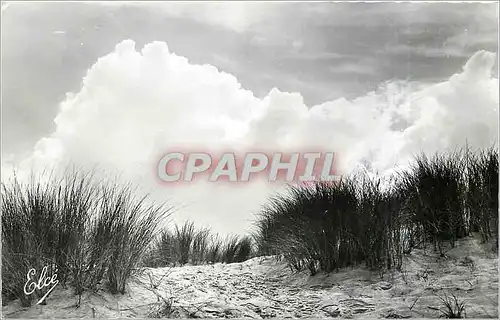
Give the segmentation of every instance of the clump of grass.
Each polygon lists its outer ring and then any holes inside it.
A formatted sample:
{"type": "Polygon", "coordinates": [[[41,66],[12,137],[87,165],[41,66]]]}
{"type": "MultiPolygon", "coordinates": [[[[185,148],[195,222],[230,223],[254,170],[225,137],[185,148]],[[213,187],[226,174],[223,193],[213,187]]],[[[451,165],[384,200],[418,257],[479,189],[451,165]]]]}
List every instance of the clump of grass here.
{"type": "Polygon", "coordinates": [[[159,239],[155,242],[155,246],[158,250],[159,254],[155,256],[159,257],[159,262],[158,266],[164,266],[175,265],[179,259],[177,247],[177,240],[174,234],[167,229],[163,229],[160,233],[159,239]]]}
{"type": "Polygon", "coordinates": [[[298,271],[307,270],[313,275],[320,271],[330,272],[346,267],[363,263],[372,270],[400,268],[404,254],[410,253],[413,248],[431,242],[443,257],[445,253],[444,246],[447,241],[453,247],[458,239],[469,235],[471,228],[477,229],[485,241],[498,236],[498,152],[493,148],[479,153],[466,150],[437,154],[430,158],[423,154],[416,156],[411,166],[393,176],[390,184],[382,185],[380,180],[364,174],[345,175],[338,183],[318,182],[313,184],[289,186],[286,193],[273,196],[263,207],[258,216],[253,237],[259,255],[274,255],[286,261],[291,269],[298,271]]]}
{"type": "Polygon", "coordinates": [[[202,264],[206,262],[208,254],[210,235],[210,230],[208,229],[204,228],[196,231],[192,244],[191,259],[191,263],[194,265],[202,264]]]}
{"type": "Polygon", "coordinates": [[[238,252],[239,248],[238,243],[239,245],[239,240],[238,236],[234,235],[232,235],[227,237],[224,243],[224,244],[221,255],[221,262],[227,263],[231,263],[236,262],[236,256],[238,252]]]}
{"type": "Polygon", "coordinates": [[[110,185],[94,179],[94,174],[72,168],[65,171],[61,176],[44,173],[38,176],[32,175],[28,182],[22,182],[16,177],[8,183],[2,183],[2,294],[7,299],[19,298],[24,306],[29,306],[33,297],[24,295],[23,289],[28,269],[35,268],[39,273],[45,265],[49,275],[56,273],[62,286],[70,285],[77,295],[88,289],[95,290],[106,280],[111,293],[125,292],[125,284],[152,240],[158,223],[167,216],[171,208],[165,206],[147,205],[146,198],[137,199],[133,195],[134,190],[130,186],[110,185]]]}
{"type": "Polygon", "coordinates": [[[272,231],[276,229],[275,218],[272,213],[272,207],[275,205],[279,205],[279,196],[275,196],[269,200],[267,206],[258,214],[258,218],[254,225],[255,229],[256,230],[252,233],[252,237],[256,246],[256,251],[260,256],[264,256],[275,255],[278,253],[274,251],[275,247],[271,244],[276,241],[276,234],[272,231]]]}
{"type": "Polygon", "coordinates": [[[431,158],[424,155],[417,156],[411,169],[402,175],[402,187],[406,192],[407,200],[405,205],[407,210],[411,212],[413,223],[422,229],[425,240],[431,241],[443,256],[442,241],[449,241],[453,247],[457,239],[468,235],[468,228],[465,216],[465,193],[464,172],[465,168],[463,155],[460,151],[455,153],[436,155],[431,158]]]}
{"type": "Polygon", "coordinates": [[[65,286],[68,280],[78,289],[78,279],[83,267],[79,262],[78,257],[88,224],[88,212],[93,208],[96,198],[96,190],[90,181],[92,176],[74,171],[67,171],[62,178],[58,178],[52,173],[44,173],[38,177],[32,174],[27,182],[21,182],[16,177],[8,183],[2,183],[2,269],[3,293],[7,299],[19,298],[23,306],[29,306],[33,297],[24,295],[23,289],[28,270],[32,268],[40,272],[43,267],[47,265],[49,274],[58,273],[59,281],[65,286]]]}
{"type": "Polygon", "coordinates": [[[234,262],[243,262],[247,260],[251,257],[252,253],[252,240],[250,236],[243,236],[245,237],[241,237],[238,241],[237,249],[236,253],[234,257],[234,262]]]}
{"type": "Polygon", "coordinates": [[[177,246],[179,261],[180,264],[183,265],[189,262],[189,259],[191,251],[191,246],[193,242],[196,232],[195,226],[193,222],[188,221],[179,228],[178,224],[175,227],[175,235],[177,246]]]}
{"type": "Polygon", "coordinates": [[[395,223],[393,217],[398,211],[391,209],[390,197],[382,192],[377,181],[373,181],[364,176],[344,177],[339,183],[319,182],[312,185],[289,187],[288,194],[276,196],[265,206],[257,223],[257,248],[265,250],[261,254],[276,252],[286,260],[291,268],[297,271],[308,269],[313,276],[320,270],[328,272],[364,262],[371,268],[378,268],[383,265],[393,267],[394,254],[400,254],[393,247],[395,223]]]}
{"type": "Polygon", "coordinates": [[[450,298],[446,293],[442,296],[438,296],[443,306],[439,311],[441,312],[441,317],[452,319],[461,319],[466,317],[466,306],[464,302],[459,300],[457,296],[452,293],[450,298]]]}
{"type": "Polygon", "coordinates": [[[472,152],[467,152],[467,174],[466,181],[467,185],[466,196],[467,212],[470,217],[472,230],[479,232],[484,243],[492,238],[496,239],[496,248],[498,251],[498,178],[499,174],[498,167],[498,150],[494,148],[472,152]]]}
{"type": "Polygon", "coordinates": [[[182,226],[174,225],[174,232],[170,232],[167,228],[160,233],[160,236],[149,251],[147,259],[144,261],[144,265],[151,267],[156,267],[182,265],[189,263],[196,265],[207,263],[214,263],[221,262],[226,263],[243,262],[251,257],[253,250],[253,242],[251,237],[247,236],[241,238],[235,235],[231,235],[222,240],[218,234],[212,234],[208,228],[197,228],[192,221],[187,221],[182,226]]]}
{"type": "Polygon", "coordinates": [[[220,262],[227,263],[237,263],[242,262],[248,260],[252,256],[253,250],[252,248],[253,244],[251,237],[249,236],[240,237],[235,235],[228,235],[222,245],[220,256],[220,262]]]}
{"type": "Polygon", "coordinates": [[[212,235],[210,241],[210,242],[207,253],[206,261],[209,263],[213,263],[220,262],[221,260],[221,253],[223,245],[223,244],[218,235],[212,235]]]}
{"type": "Polygon", "coordinates": [[[358,183],[357,199],[358,203],[358,217],[364,222],[360,228],[364,233],[361,242],[363,260],[368,268],[375,270],[401,268],[403,255],[401,243],[403,219],[401,212],[401,207],[402,203],[397,194],[397,190],[393,188],[386,190],[381,189],[380,180],[363,177],[358,183]]]}
{"type": "MultiPolygon", "coordinates": [[[[135,190],[129,186],[122,187],[115,185],[103,189],[103,198],[102,205],[98,213],[97,223],[103,219],[110,228],[111,234],[104,243],[104,238],[98,237],[99,241],[94,242],[94,247],[99,246],[102,252],[106,253],[108,261],[106,268],[107,272],[108,283],[111,293],[125,293],[125,286],[133,271],[137,266],[146,249],[153,240],[158,227],[164,217],[163,206],[146,205],[146,197],[137,199],[133,195],[135,190]]],[[[100,261],[106,261],[102,255],[100,261]]]]}

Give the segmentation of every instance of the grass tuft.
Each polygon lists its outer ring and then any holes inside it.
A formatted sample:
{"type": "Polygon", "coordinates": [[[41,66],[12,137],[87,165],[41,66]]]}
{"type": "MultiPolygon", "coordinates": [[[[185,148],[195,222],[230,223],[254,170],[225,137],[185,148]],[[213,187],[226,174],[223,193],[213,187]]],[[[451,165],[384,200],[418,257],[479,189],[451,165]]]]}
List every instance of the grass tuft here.
{"type": "MultiPolygon", "coordinates": [[[[106,283],[111,293],[124,293],[126,283],[136,268],[154,237],[158,226],[169,213],[171,208],[164,205],[152,205],[146,197],[138,198],[134,197],[135,191],[130,185],[109,184],[95,179],[94,174],[72,168],[65,171],[61,176],[43,173],[38,176],[32,175],[28,182],[22,182],[16,177],[10,181],[1,185],[2,199],[2,295],[7,300],[19,298],[23,306],[29,306],[34,297],[24,295],[23,288],[29,268],[35,268],[39,274],[44,266],[48,266],[47,273],[49,277],[56,272],[62,286],[71,286],[79,296],[84,290],[97,290],[101,284],[106,283]]],[[[43,292],[37,292],[36,296],[43,296],[43,292]]]]}

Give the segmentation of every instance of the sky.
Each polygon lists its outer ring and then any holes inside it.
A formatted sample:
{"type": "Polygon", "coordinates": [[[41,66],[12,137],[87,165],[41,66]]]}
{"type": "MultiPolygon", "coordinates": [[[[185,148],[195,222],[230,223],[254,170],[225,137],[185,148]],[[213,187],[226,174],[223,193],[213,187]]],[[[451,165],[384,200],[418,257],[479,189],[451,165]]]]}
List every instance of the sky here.
{"type": "Polygon", "coordinates": [[[342,155],[343,168],[347,171],[362,165],[370,170],[385,171],[405,163],[417,152],[437,152],[468,142],[480,148],[497,142],[498,114],[498,3],[302,3],[242,2],[58,3],[2,3],[2,180],[16,167],[26,170],[34,163],[40,167],[72,162],[87,166],[98,164],[109,170],[123,172],[159,200],[169,199],[179,207],[175,219],[189,219],[210,226],[216,231],[242,233],[249,229],[255,212],[279,186],[260,181],[236,188],[222,183],[199,183],[174,187],[158,185],[154,178],[154,161],[174,145],[244,148],[294,149],[320,147],[330,149],[342,155]]]}

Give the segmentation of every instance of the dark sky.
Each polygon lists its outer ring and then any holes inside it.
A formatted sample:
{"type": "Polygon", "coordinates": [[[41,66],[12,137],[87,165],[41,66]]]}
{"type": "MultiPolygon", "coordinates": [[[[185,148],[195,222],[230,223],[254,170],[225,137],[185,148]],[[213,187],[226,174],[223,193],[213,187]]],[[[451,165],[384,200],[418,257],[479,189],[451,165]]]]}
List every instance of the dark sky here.
{"type": "Polygon", "coordinates": [[[236,76],[244,88],[251,90],[257,97],[264,97],[274,86],[283,91],[300,92],[309,106],[342,97],[353,98],[375,89],[387,81],[398,79],[429,83],[438,82],[457,72],[474,52],[481,49],[497,52],[498,42],[498,4],[459,3],[449,4],[425,3],[217,3],[149,3],[145,4],[39,3],[11,3],[2,6],[2,155],[22,155],[30,152],[38,139],[51,133],[55,127],[53,120],[66,93],[79,91],[84,74],[99,58],[113,51],[115,45],[125,39],[133,39],[138,49],[152,40],[166,41],[171,51],[186,57],[193,63],[213,65],[236,76]]]}

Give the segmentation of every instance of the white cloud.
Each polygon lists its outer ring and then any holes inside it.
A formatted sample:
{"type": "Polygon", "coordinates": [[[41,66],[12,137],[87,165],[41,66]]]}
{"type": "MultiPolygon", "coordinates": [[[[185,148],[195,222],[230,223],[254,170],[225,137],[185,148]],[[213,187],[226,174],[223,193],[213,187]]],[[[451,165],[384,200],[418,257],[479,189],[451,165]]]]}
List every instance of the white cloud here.
{"type": "MultiPolygon", "coordinates": [[[[238,187],[204,182],[172,187],[158,185],[154,175],[156,162],[161,155],[178,146],[197,151],[215,148],[296,150],[318,148],[338,152],[343,170],[350,170],[360,163],[369,161],[376,170],[392,169],[395,164],[405,164],[414,152],[433,152],[463,144],[466,138],[472,146],[488,146],[496,142],[498,123],[498,79],[492,78],[490,73],[495,60],[495,55],[484,51],[476,53],[465,66],[462,73],[454,75],[446,82],[412,90],[408,87],[394,84],[384,85],[377,91],[352,100],[339,99],[310,107],[305,105],[300,93],[287,93],[274,89],[263,99],[256,98],[251,91],[243,89],[236,78],[210,65],[193,65],[185,58],[170,52],[164,42],[153,42],[136,52],[134,41],[126,40],[117,45],[115,51],[97,61],[88,71],[83,81],[83,88],[77,93],[68,95],[55,119],[56,129],[54,133],[38,142],[31,157],[20,164],[20,170],[27,170],[33,165],[40,167],[71,161],[84,166],[91,166],[97,163],[102,167],[117,170],[141,184],[143,190],[152,191],[154,199],[162,201],[169,197],[175,199],[174,204],[186,206],[176,214],[176,219],[192,218],[201,223],[213,226],[216,231],[243,232],[267,196],[280,186],[260,182],[238,187]],[[391,129],[396,118],[403,119],[408,125],[404,131],[391,129]]],[[[3,179],[9,164],[2,163],[3,179]]]]}

